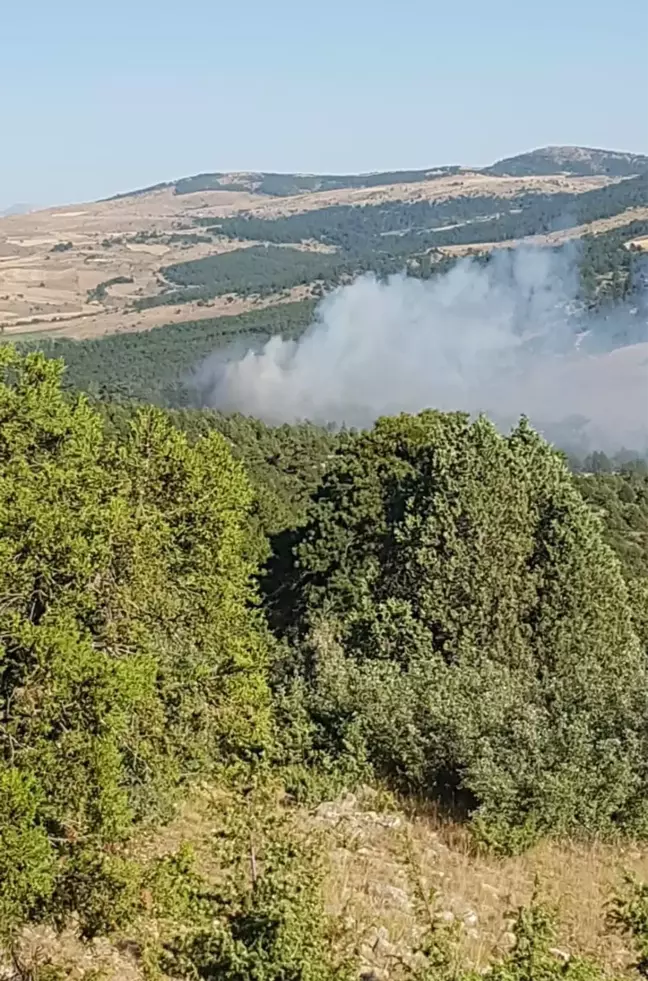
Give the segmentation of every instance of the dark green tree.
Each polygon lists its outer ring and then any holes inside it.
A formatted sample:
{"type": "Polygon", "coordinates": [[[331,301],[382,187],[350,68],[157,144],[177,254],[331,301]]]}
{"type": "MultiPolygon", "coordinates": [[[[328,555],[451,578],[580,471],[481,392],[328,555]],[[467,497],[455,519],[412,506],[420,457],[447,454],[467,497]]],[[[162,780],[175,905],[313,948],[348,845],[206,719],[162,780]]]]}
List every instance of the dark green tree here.
{"type": "Polygon", "coordinates": [[[292,552],[268,579],[269,604],[277,630],[294,636],[299,652],[287,668],[307,690],[315,737],[339,748],[360,742],[378,770],[403,786],[432,795],[453,795],[467,805],[484,834],[496,845],[503,835],[510,846],[513,828],[520,842],[536,831],[606,830],[617,822],[642,821],[645,696],[645,668],[618,559],[603,541],[600,522],[580,497],[561,458],[524,421],[505,438],[487,420],[431,412],[380,420],[371,432],[350,439],[341,447],[314,500],[308,524],[296,534],[292,552]]]}

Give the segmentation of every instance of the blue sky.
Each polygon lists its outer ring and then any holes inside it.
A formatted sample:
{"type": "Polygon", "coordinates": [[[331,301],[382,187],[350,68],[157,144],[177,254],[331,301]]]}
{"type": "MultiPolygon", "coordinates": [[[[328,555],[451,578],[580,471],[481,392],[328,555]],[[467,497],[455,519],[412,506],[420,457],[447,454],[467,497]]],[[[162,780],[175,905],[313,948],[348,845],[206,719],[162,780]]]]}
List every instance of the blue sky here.
{"type": "Polygon", "coordinates": [[[365,171],[455,163],[478,165],[540,145],[561,142],[648,152],[648,5],[645,0],[516,0],[328,0],[324,3],[271,0],[173,0],[3,0],[0,15],[0,209],[18,201],[49,204],[86,200],[201,171],[237,169],[318,172],[365,171]]]}

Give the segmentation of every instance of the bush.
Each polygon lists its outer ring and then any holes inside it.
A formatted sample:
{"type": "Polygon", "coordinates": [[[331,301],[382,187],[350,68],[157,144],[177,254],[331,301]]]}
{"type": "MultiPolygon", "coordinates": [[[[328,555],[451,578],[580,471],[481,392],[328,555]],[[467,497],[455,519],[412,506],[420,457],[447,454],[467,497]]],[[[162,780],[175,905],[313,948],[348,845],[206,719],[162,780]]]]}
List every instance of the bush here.
{"type": "Polygon", "coordinates": [[[318,844],[301,833],[293,817],[267,795],[253,794],[230,803],[215,843],[215,854],[222,872],[218,887],[199,892],[199,902],[193,904],[193,920],[190,927],[166,945],[166,954],[162,959],[163,968],[175,977],[194,979],[220,978],[224,981],[285,981],[349,981],[356,976],[353,958],[348,956],[323,905],[321,887],[324,870],[318,844]]]}
{"type": "Polygon", "coordinates": [[[638,957],[635,967],[641,977],[648,977],[648,884],[638,881],[630,876],[626,876],[625,888],[613,898],[610,909],[610,924],[615,928],[631,938],[638,957]]]}
{"type": "Polygon", "coordinates": [[[472,812],[476,827],[491,845],[520,847],[540,832],[602,832],[622,824],[644,830],[643,771],[646,701],[645,668],[625,585],[617,560],[602,540],[600,523],[581,499],[561,459],[524,422],[506,438],[484,419],[471,423],[466,416],[427,412],[378,421],[372,432],[346,439],[314,499],[308,524],[294,535],[292,553],[277,556],[265,582],[274,628],[294,641],[295,653],[283,666],[279,687],[303,692],[316,744],[335,754],[360,743],[378,772],[405,789],[454,800],[472,812]]]}
{"type": "Polygon", "coordinates": [[[52,906],[60,925],[64,925],[66,913],[73,909],[78,915],[80,935],[87,939],[103,934],[108,934],[130,923],[140,910],[141,897],[144,869],[136,862],[120,855],[108,853],[100,849],[78,849],[60,871],[52,906]]]}
{"type": "Polygon", "coordinates": [[[555,949],[555,923],[551,911],[534,899],[529,907],[519,909],[513,929],[515,941],[512,951],[499,962],[489,967],[482,977],[492,981],[565,981],[605,981],[609,976],[605,971],[593,962],[579,958],[564,959],[555,949]]]}
{"type": "Polygon", "coordinates": [[[54,853],[44,829],[37,824],[36,817],[40,803],[38,787],[33,780],[15,768],[3,768],[0,764],[0,940],[8,926],[27,917],[38,904],[48,898],[53,888],[54,870],[54,853]]]}

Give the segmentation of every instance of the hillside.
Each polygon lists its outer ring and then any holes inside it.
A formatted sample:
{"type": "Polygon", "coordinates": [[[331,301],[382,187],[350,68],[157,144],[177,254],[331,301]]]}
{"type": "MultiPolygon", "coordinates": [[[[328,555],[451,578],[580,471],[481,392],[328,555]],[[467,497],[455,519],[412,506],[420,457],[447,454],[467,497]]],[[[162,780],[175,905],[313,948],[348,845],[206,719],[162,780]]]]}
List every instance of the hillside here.
{"type": "Polygon", "coordinates": [[[206,410],[222,356],[307,332],[320,298],[366,271],[427,291],[453,272],[462,252],[475,255],[473,270],[490,271],[520,243],[531,243],[575,273],[568,323],[579,352],[579,384],[610,424],[641,387],[648,349],[645,305],[648,175],[557,174],[515,176],[450,169],[355,179],[233,181],[163,186],[106,202],[9,217],[0,220],[0,306],[4,344],[0,345],[0,646],[0,978],[4,981],[476,981],[630,981],[648,940],[647,786],[648,484],[645,461],[630,452],[579,454],[580,417],[560,423],[561,446],[576,446],[569,463],[523,420],[509,433],[455,411],[388,416],[363,431],[302,423],[271,426],[251,416],[206,410]]]}
{"type": "Polygon", "coordinates": [[[648,169],[648,156],[623,152],[581,147],[554,146],[542,148],[501,160],[486,168],[486,172],[499,175],[522,176],[562,173],[577,175],[607,175],[611,177],[625,177],[645,173],[648,169]]]}
{"type": "MultiPolygon", "coordinates": [[[[529,907],[537,887],[545,903],[558,909],[555,934],[551,940],[557,974],[548,981],[560,981],[565,959],[583,957],[597,961],[607,973],[597,981],[632,977],[633,947],[631,938],[608,924],[609,897],[619,888],[618,862],[642,879],[648,878],[648,854],[642,848],[591,843],[541,843],[523,855],[503,858],[476,853],[463,827],[432,812],[366,786],[298,811],[298,820],[307,833],[320,836],[330,857],[323,885],[326,913],[352,926],[360,978],[408,977],[398,961],[417,964],[416,952],[425,923],[420,893],[422,888],[431,888],[440,924],[452,929],[461,962],[482,972],[511,948],[515,910],[529,907]]],[[[31,969],[37,981],[49,962],[71,973],[62,977],[76,980],[78,969],[99,970],[102,981],[149,981],[150,970],[139,954],[146,926],[165,938],[170,926],[161,915],[150,924],[125,924],[108,938],[85,942],[70,925],[61,935],[45,925],[26,929],[19,937],[13,954],[25,972],[31,969]]],[[[173,821],[160,832],[136,843],[140,855],[171,858],[184,848],[198,856],[197,866],[203,874],[214,875],[214,829],[222,823],[223,797],[215,788],[204,788],[185,801],[173,821]]],[[[512,981],[530,981],[523,973],[512,981]]]]}
{"type": "Polygon", "coordinates": [[[575,237],[628,226],[627,242],[647,234],[640,222],[648,219],[648,195],[644,176],[622,179],[608,176],[556,174],[516,177],[443,168],[436,172],[404,172],[359,177],[342,188],[340,182],[283,186],[284,196],[265,193],[257,180],[224,189],[177,193],[176,185],[164,185],[109,201],[0,218],[0,328],[6,337],[38,331],[80,338],[142,330],[171,323],[241,313],[262,306],[318,295],[363,272],[433,271],[444,268],[440,260],[463,251],[485,250],[530,239],[536,244],[552,244],[552,236],[575,237]],[[283,247],[281,251],[264,248],[270,243],[283,247]]]}
{"type": "Polygon", "coordinates": [[[356,175],[313,175],[266,173],[202,174],[182,179],[173,185],[177,194],[188,194],[203,191],[245,191],[278,197],[286,197],[312,192],[351,189],[360,189],[421,182],[461,172],[461,168],[449,166],[425,170],[408,170],[356,175]]]}
{"type": "Polygon", "coordinates": [[[479,172],[501,176],[523,177],[568,174],[579,176],[593,176],[626,177],[646,172],[648,168],[648,156],[615,151],[582,147],[553,146],[542,148],[500,160],[485,168],[468,168],[457,166],[443,166],[417,170],[406,170],[360,174],[309,174],[254,172],[216,172],[199,174],[133,192],[141,194],[164,188],[172,188],[179,195],[208,191],[250,192],[270,196],[285,197],[323,191],[361,189],[418,183],[462,173],[479,172]]]}

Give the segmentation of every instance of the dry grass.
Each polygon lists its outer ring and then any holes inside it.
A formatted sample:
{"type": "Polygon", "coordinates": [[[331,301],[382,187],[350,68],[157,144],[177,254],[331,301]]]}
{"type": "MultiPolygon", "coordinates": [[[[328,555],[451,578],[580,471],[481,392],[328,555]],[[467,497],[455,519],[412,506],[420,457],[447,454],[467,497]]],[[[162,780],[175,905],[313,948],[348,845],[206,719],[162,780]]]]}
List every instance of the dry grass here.
{"type": "MultiPolygon", "coordinates": [[[[520,857],[500,858],[478,854],[466,829],[423,807],[403,811],[391,797],[366,790],[317,807],[314,812],[302,810],[302,826],[325,836],[331,867],[324,889],[329,912],[344,919],[355,935],[365,966],[386,977],[395,956],[408,955],[420,935],[421,919],[415,914],[417,889],[436,889],[438,909],[445,919],[458,923],[462,958],[467,966],[481,968],[512,945],[511,912],[530,901],[537,883],[540,897],[557,908],[559,923],[558,946],[567,953],[592,956],[617,974],[627,972],[632,954],[622,937],[606,929],[606,908],[626,869],[648,880],[648,849],[642,845],[567,842],[543,842],[520,857]]],[[[61,936],[46,928],[24,930],[19,948],[26,963],[41,963],[49,956],[56,963],[74,967],[71,977],[81,978],[83,970],[102,969],[106,981],[139,981],[144,976],[133,954],[133,939],[125,935],[82,944],[72,924],[61,936]]],[[[175,852],[185,842],[191,842],[202,874],[213,880],[215,873],[211,843],[223,797],[206,786],[185,803],[178,816],[161,832],[142,837],[135,848],[138,857],[144,860],[175,852]]]]}
{"type": "MultiPolygon", "coordinates": [[[[580,238],[584,235],[597,235],[615,228],[624,226],[634,221],[644,220],[648,219],[648,207],[635,207],[627,210],[609,218],[600,219],[589,223],[542,235],[534,235],[516,239],[509,239],[498,242],[488,242],[477,244],[465,244],[441,247],[441,251],[449,255],[465,255],[471,253],[488,251],[499,248],[509,248],[524,245],[545,247],[558,245],[568,241],[580,238]]],[[[636,245],[645,242],[648,246],[648,238],[634,240],[636,245]]]]}
{"type": "Polygon", "coordinates": [[[195,303],[187,303],[176,307],[168,306],[152,307],[141,311],[123,310],[118,307],[109,309],[101,308],[98,303],[92,311],[60,315],[55,321],[38,318],[29,318],[5,328],[4,337],[19,337],[23,340],[46,335],[72,338],[77,340],[99,337],[110,334],[148,331],[152,328],[190,321],[199,321],[224,316],[232,316],[282,303],[295,302],[310,296],[310,286],[300,286],[277,294],[270,294],[261,298],[245,297],[229,294],[212,299],[201,306],[195,303]]]}
{"type": "Polygon", "coordinates": [[[345,189],[312,192],[285,198],[266,199],[256,196],[252,205],[246,205],[245,209],[260,217],[268,218],[285,216],[335,205],[356,204],[379,204],[389,201],[440,201],[462,196],[494,195],[504,197],[513,197],[522,193],[534,192],[547,194],[563,192],[580,193],[614,183],[618,180],[602,176],[579,177],[560,175],[525,177],[502,177],[472,172],[460,173],[413,183],[400,183],[369,188],[345,189]]]}
{"type": "MultiPolygon", "coordinates": [[[[331,910],[351,918],[360,932],[385,928],[390,944],[406,951],[416,941],[417,923],[413,910],[417,879],[424,890],[436,889],[439,912],[461,924],[462,949],[467,965],[480,968],[511,945],[511,913],[531,900],[537,883],[540,898],[556,908],[560,926],[558,944],[566,952],[594,957],[612,970],[626,970],[632,955],[622,937],[607,930],[606,911],[611,896],[620,883],[624,869],[648,879],[648,849],[630,844],[614,846],[601,843],[543,842],[520,857],[500,858],[479,854],[465,829],[424,810],[412,814],[372,815],[367,820],[355,806],[346,812],[341,808],[335,821],[336,846],[332,849],[332,873],[326,890],[331,910]]],[[[378,958],[379,969],[388,966],[378,958]]]]}

